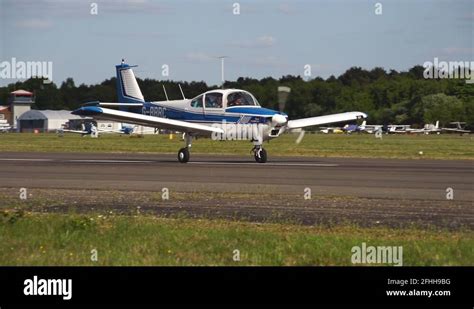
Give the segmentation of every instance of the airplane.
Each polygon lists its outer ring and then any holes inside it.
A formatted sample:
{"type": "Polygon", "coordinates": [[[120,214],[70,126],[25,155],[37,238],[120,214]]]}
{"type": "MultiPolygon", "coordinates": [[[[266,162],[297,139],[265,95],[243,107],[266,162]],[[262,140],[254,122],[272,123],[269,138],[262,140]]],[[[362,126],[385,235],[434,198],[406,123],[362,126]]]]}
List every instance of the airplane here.
{"type": "Polygon", "coordinates": [[[94,123],[90,123],[86,124],[82,123],[81,126],[81,130],[66,129],[62,128],[58,130],[57,129],[57,134],[61,137],[62,137],[64,133],[69,133],[80,134],[83,136],[91,135],[89,136],[94,137],[98,137],[98,130],[95,124],[94,123]]]}
{"type": "Polygon", "coordinates": [[[372,134],[380,131],[381,132],[385,131],[388,129],[383,125],[367,125],[365,119],[359,127],[360,131],[367,132],[367,133],[372,134]]]}
{"type": "Polygon", "coordinates": [[[246,134],[244,140],[250,140],[253,144],[252,150],[255,161],[259,163],[267,163],[267,153],[263,146],[264,142],[278,137],[286,131],[312,126],[349,121],[367,118],[365,113],[357,111],[291,120],[284,112],[261,107],[258,101],[250,92],[239,89],[216,89],[205,92],[191,99],[186,98],[181,88],[182,100],[171,100],[151,102],[146,102],[136,79],[132,68],[137,65],[128,65],[123,58],[121,64],[116,65],[117,89],[118,102],[93,102],[85,104],[71,113],[82,116],[89,116],[97,120],[109,120],[183,132],[185,144],[178,152],[178,161],[182,163],[188,162],[193,139],[202,136],[226,140],[231,139],[237,133],[249,130],[255,134],[246,134]]]}
{"type": "Polygon", "coordinates": [[[65,129],[59,129],[57,133],[62,136],[64,132],[65,133],[71,133],[80,134],[83,136],[91,135],[89,136],[93,137],[98,137],[99,134],[106,133],[113,133],[130,135],[134,133],[136,129],[136,126],[134,126],[122,124],[120,129],[114,130],[110,129],[105,129],[97,128],[97,125],[91,122],[86,124],[82,123],[81,127],[83,128],[81,130],[65,129]]]}
{"type": "Polygon", "coordinates": [[[341,129],[345,132],[349,134],[353,132],[365,132],[371,134],[375,133],[379,131],[383,132],[385,130],[383,125],[367,125],[366,120],[364,120],[360,125],[356,124],[347,124],[341,129]]]}
{"type": "MultiPolygon", "coordinates": [[[[345,133],[350,134],[354,132],[361,132],[363,131],[362,127],[362,123],[361,125],[355,124],[346,124],[342,129],[345,133]]],[[[363,125],[365,122],[364,120],[363,125]]]]}
{"type": "Polygon", "coordinates": [[[340,134],[344,133],[343,129],[339,127],[320,127],[320,132],[327,134],[331,133],[336,134],[340,134]]]}
{"type": "Polygon", "coordinates": [[[451,126],[455,126],[454,128],[452,127],[445,127],[441,128],[442,131],[450,133],[458,133],[462,134],[464,133],[468,134],[472,132],[463,128],[465,127],[462,127],[467,123],[463,122],[451,122],[450,124],[451,126]]]}
{"type": "Polygon", "coordinates": [[[441,133],[441,129],[439,127],[439,121],[436,121],[436,124],[425,124],[424,128],[420,129],[413,129],[408,133],[422,133],[427,134],[434,133],[439,134],[441,133]]]}
{"type": "Polygon", "coordinates": [[[6,119],[0,119],[0,131],[1,133],[5,133],[10,132],[12,128],[11,127],[8,123],[6,119]]]}
{"type": "Polygon", "coordinates": [[[409,125],[388,125],[388,133],[401,134],[412,133],[412,132],[417,130],[418,129],[414,129],[409,125]]]}

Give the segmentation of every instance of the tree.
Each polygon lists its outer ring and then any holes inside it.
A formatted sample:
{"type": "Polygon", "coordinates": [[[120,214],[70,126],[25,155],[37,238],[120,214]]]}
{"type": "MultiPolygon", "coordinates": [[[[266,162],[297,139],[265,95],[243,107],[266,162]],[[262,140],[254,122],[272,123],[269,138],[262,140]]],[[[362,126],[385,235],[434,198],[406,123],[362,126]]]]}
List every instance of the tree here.
{"type": "Polygon", "coordinates": [[[433,123],[439,121],[441,125],[445,125],[453,121],[463,121],[465,117],[464,116],[464,110],[463,105],[461,101],[455,97],[446,95],[442,93],[438,93],[440,94],[429,95],[422,98],[423,115],[423,119],[425,123],[433,123]]]}

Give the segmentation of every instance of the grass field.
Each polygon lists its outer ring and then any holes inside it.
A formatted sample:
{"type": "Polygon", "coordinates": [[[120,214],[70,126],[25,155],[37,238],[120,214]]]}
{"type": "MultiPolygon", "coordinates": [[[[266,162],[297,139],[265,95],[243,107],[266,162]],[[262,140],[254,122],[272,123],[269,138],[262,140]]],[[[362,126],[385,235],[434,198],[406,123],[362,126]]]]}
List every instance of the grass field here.
{"type": "MultiPolygon", "coordinates": [[[[439,159],[474,159],[474,145],[472,136],[446,135],[384,135],[382,139],[376,139],[374,135],[364,134],[341,135],[307,134],[298,146],[295,142],[297,135],[287,134],[264,145],[270,157],[277,156],[348,157],[416,159],[422,158],[439,159]]],[[[168,135],[147,135],[143,138],[116,135],[112,134],[103,134],[97,139],[70,134],[60,137],[55,134],[21,134],[12,133],[0,135],[0,151],[37,152],[118,152],[149,153],[167,153],[174,154],[184,145],[180,135],[176,135],[170,140],[168,135]]],[[[192,153],[197,154],[250,155],[251,143],[247,141],[213,141],[209,139],[203,138],[193,142],[192,153]]]]}
{"type": "Polygon", "coordinates": [[[0,265],[236,265],[351,265],[351,248],[365,243],[369,246],[403,246],[403,265],[474,265],[474,237],[471,232],[461,231],[423,230],[415,229],[363,228],[352,226],[322,227],[308,227],[286,224],[261,224],[232,221],[178,218],[172,219],[147,216],[84,215],[70,214],[43,214],[4,210],[0,219],[0,265]],[[236,254],[239,249],[240,261],[235,261],[236,254]],[[91,259],[96,252],[97,261],[91,259]]]}
{"type": "MultiPolygon", "coordinates": [[[[363,227],[351,224],[304,226],[291,222],[271,223],[257,223],[228,220],[193,219],[183,216],[167,218],[145,214],[118,215],[107,213],[45,213],[20,210],[12,199],[10,207],[0,208],[0,265],[236,265],[351,265],[351,248],[365,243],[369,246],[403,246],[403,266],[426,265],[474,265],[474,234],[469,229],[451,230],[432,228],[408,227],[403,229],[387,227],[363,227]],[[240,250],[240,261],[234,261],[236,250],[240,250]],[[97,249],[97,261],[90,260],[94,253],[97,249]]],[[[474,159],[473,137],[452,135],[406,136],[384,135],[382,140],[366,134],[340,135],[307,134],[301,144],[295,145],[296,135],[286,135],[265,145],[269,156],[292,156],[392,158],[415,159],[474,159]]],[[[54,134],[12,134],[0,134],[0,151],[29,152],[61,152],[176,153],[184,144],[176,134],[171,141],[168,135],[146,136],[142,138],[105,134],[96,139],[74,135],[67,135],[61,138],[54,134]]],[[[219,142],[206,139],[199,139],[193,143],[192,153],[199,154],[241,155],[250,156],[251,143],[243,141],[219,142]]]]}

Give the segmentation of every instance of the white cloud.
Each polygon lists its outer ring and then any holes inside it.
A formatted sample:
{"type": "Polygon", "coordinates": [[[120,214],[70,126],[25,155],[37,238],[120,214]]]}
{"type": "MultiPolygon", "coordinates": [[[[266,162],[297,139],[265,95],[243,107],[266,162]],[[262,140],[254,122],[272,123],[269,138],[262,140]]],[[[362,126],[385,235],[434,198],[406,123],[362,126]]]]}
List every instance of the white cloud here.
{"type": "Polygon", "coordinates": [[[261,67],[280,67],[285,64],[283,64],[277,57],[269,55],[265,56],[262,56],[256,57],[252,59],[249,61],[251,65],[253,65],[261,67]]]}
{"type": "Polygon", "coordinates": [[[290,15],[295,13],[295,9],[288,4],[284,3],[283,3],[279,5],[277,9],[279,12],[285,14],[290,15]]]}
{"type": "Polygon", "coordinates": [[[442,49],[442,53],[446,55],[470,55],[474,54],[474,48],[470,47],[448,47],[442,49]]]}
{"type": "Polygon", "coordinates": [[[26,20],[21,20],[16,22],[15,24],[17,27],[31,29],[47,29],[51,28],[53,24],[52,21],[44,19],[24,19],[26,20]]]}
{"type": "Polygon", "coordinates": [[[273,36],[269,35],[264,35],[252,40],[237,42],[232,43],[232,45],[237,47],[244,48],[265,48],[274,46],[276,42],[276,40],[273,36]]]}
{"type": "Polygon", "coordinates": [[[20,14],[31,18],[31,16],[47,16],[57,18],[90,18],[91,3],[97,3],[98,7],[98,15],[105,14],[129,14],[133,13],[140,14],[167,14],[172,12],[172,8],[157,1],[141,0],[98,0],[94,1],[74,0],[0,0],[0,2],[4,1],[4,9],[14,14],[20,14]]]}
{"type": "Polygon", "coordinates": [[[212,57],[212,56],[202,52],[191,52],[187,54],[186,53],[185,57],[187,60],[197,62],[204,62],[212,60],[212,59],[216,57],[212,57]]]}
{"type": "Polygon", "coordinates": [[[275,38],[269,35],[265,35],[258,38],[257,39],[257,45],[260,46],[269,47],[274,45],[276,40],[275,39],[275,38]]]}

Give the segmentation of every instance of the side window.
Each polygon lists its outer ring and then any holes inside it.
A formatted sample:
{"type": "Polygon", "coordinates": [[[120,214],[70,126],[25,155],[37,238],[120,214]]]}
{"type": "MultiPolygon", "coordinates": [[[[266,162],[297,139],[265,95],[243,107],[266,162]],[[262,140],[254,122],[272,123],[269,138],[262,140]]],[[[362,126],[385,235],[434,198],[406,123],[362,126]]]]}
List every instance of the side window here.
{"type": "Polygon", "coordinates": [[[202,108],[203,106],[203,97],[202,95],[192,100],[190,104],[192,106],[190,107],[198,108],[202,108]]]}
{"type": "Polygon", "coordinates": [[[223,107],[222,102],[222,94],[220,93],[207,93],[205,96],[205,107],[208,108],[221,108],[223,107]]]}

